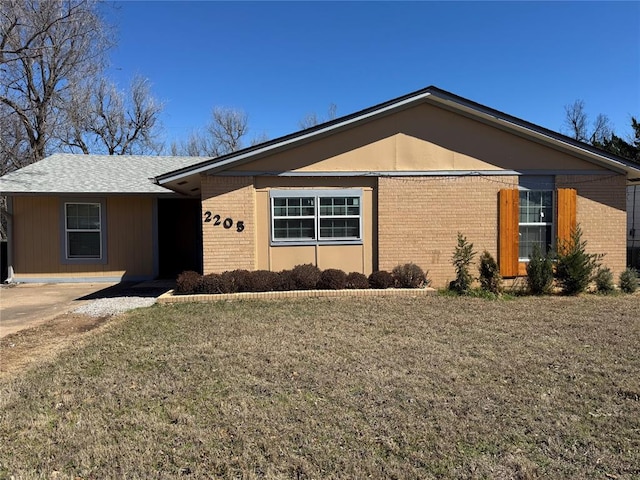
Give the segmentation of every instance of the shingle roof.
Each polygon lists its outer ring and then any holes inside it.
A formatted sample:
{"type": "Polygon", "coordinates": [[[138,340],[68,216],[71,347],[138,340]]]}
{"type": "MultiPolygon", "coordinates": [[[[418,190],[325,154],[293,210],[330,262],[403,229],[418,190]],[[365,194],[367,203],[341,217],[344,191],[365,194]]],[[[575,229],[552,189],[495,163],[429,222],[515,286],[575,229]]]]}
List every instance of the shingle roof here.
{"type": "Polygon", "coordinates": [[[0,177],[0,194],[37,193],[93,193],[165,194],[173,192],[165,188],[154,184],[150,179],[163,173],[197,164],[210,157],[141,156],[120,156],[65,154],[54,154],[28,166],[0,177]]]}

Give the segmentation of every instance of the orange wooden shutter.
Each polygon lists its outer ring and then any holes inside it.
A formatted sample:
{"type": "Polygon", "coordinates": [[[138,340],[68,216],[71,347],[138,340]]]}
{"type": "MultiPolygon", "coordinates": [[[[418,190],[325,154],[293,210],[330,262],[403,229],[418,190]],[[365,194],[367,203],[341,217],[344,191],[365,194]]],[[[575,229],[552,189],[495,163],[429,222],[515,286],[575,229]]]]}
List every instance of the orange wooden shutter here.
{"type": "Polygon", "coordinates": [[[505,189],[499,191],[499,260],[500,272],[503,277],[514,277],[518,275],[519,230],[519,189],[505,189]]]}
{"type": "Polygon", "coordinates": [[[577,224],[576,215],[577,191],[574,189],[557,189],[557,241],[559,245],[570,240],[572,232],[576,229],[577,224]]]}

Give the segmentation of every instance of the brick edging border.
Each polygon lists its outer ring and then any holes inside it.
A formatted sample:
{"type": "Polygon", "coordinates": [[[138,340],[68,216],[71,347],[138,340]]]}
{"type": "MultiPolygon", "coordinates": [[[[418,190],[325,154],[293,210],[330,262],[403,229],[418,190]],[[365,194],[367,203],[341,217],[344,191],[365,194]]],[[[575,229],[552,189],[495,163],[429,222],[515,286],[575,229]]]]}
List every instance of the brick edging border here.
{"type": "Polygon", "coordinates": [[[285,291],[263,292],[248,292],[225,294],[206,294],[184,295],[174,295],[174,290],[169,291],[157,298],[157,303],[211,302],[225,300],[270,299],[295,298],[347,297],[374,297],[387,296],[410,297],[435,295],[437,292],[434,288],[418,288],[420,289],[400,289],[396,288],[384,289],[356,289],[334,290],[307,290],[285,291]]]}

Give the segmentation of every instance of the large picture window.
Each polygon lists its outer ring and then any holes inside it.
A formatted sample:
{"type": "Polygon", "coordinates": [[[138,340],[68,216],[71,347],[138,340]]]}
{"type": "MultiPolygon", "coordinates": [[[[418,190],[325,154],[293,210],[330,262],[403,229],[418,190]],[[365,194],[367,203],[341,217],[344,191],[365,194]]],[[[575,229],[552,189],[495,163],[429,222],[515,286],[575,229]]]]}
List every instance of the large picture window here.
{"type": "Polygon", "coordinates": [[[69,203],[64,204],[66,252],[66,259],[102,259],[102,228],[101,203],[69,203]]]}
{"type": "Polygon", "coordinates": [[[362,214],[362,196],[360,190],[351,189],[347,190],[312,190],[294,191],[280,190],[271,192],[272,234],[272,242],[286,244],[309,244],[326,242],[341,243],[352,243],[361,241],[362,214]]]}

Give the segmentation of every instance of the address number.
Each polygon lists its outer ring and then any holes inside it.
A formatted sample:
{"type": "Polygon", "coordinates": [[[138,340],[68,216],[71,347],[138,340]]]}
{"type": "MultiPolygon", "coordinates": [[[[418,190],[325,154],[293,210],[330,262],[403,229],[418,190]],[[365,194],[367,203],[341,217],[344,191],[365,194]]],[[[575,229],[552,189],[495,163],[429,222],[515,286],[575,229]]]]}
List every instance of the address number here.
{"type": "MultiPolygon", "coordinates": [[[[204,213],[204,223],[209,223],[213,222],[213,226],[218,226],[222,225],[226,229],[231,229],[234,225],[234,220],[228,217],[224,219],[218,214],[213,215],[209,210],[204,213]]],[[[245,227],[244,222],[240,220],[235,223],[237,233],[238,232],[242,232],[245,227]]]]}

